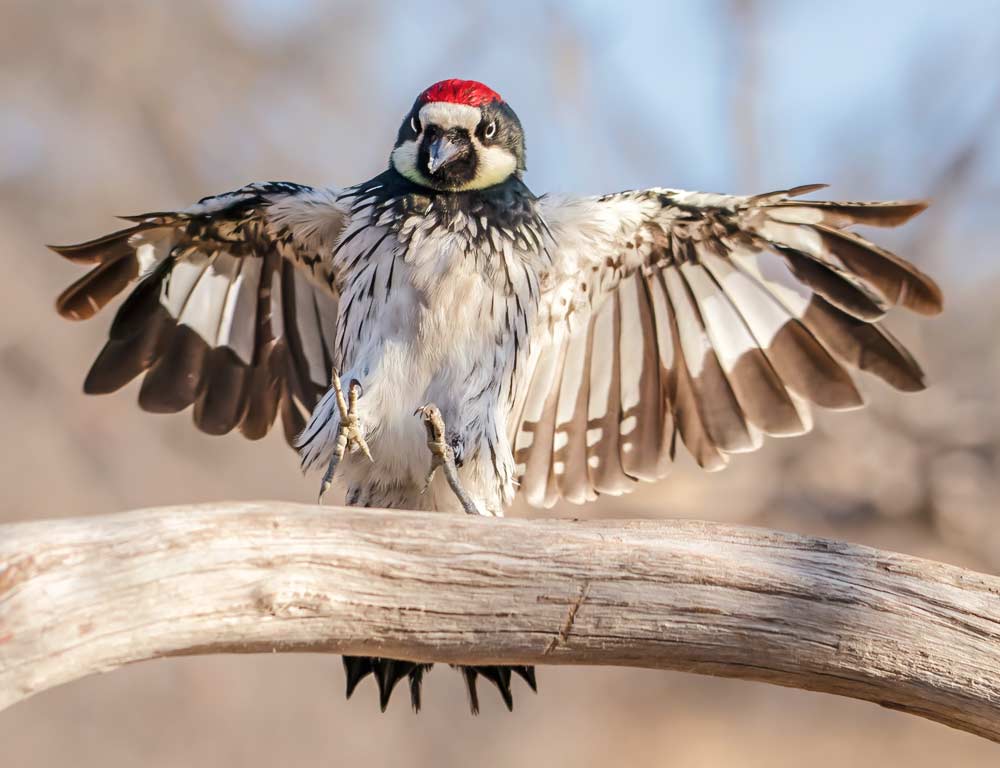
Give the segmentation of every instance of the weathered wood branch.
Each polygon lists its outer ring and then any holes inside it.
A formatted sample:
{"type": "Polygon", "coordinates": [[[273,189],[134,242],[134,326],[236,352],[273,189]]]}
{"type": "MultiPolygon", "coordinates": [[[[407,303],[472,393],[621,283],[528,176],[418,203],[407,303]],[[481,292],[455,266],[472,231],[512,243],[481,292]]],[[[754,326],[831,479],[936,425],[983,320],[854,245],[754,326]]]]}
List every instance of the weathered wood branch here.
{"type": "Polygon", "coordinates": [[[229,503],[0,526],[0,708],[62,683],[138,660],[181,654],[278,651],[318,651],[466,663],[625,665],[738,677],[866,699],[1000,741],[1000,579],[929,561],[858,546],[757,529],[691,522],[588,522],[479,519],[463,516],[302,506],[284,503],[229,503]]]}

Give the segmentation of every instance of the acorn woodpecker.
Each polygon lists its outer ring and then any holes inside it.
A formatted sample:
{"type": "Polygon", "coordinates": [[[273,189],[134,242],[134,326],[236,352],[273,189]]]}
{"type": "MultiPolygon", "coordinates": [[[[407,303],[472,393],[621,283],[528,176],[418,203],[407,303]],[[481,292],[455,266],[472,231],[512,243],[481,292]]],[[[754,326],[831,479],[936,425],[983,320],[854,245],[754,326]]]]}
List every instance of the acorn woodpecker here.
{"type": "MultiPolygon", "coordinates": [[[[68,319],[86,319],[129,288],[84,384],[86,393],[109,393],[142,376],[139,405],[148,412],[178,412],[192,405],[195,425],[207,433],[263,438],[279,414],[286,438],[299,451],[304,468],[326,468],[321,490],[341,480],[351,505],[502,515],[519,490],[531,505],[549,507],[561,498],[577,504],[666,476],[681,443],[705,469],[721,469],[734,454],[759,448],[764,435],[796,436],[811,429],[810,404],[845,410],[863,405],[850,369],[864,370],[902,391],[921,390],[925,381],[918,363],[879,321],[896,304],[928,316],[942,310],[942,292],[922,271],[850,230],[853,225],[897,226],[926,208],[924,202],[827,202],[801,199],[819,184],[742,197],[657,188],[590,197],[535,196],[524,183],[526,142],[518,116],[496,92],[475,81],[445,80],[423,90],[401,123],[387,171],[347,189],[315,188],[287,182],[254,183],[179,210],[130,216],[131,227],[89,242],[53,249],[70,260],[93,268],[58,297],[57,310],[68,319]]],[[[397,681],[408,678],[414,708],[419,708],[421,679],[431,665],[383,658],[346,657],[348,696],[368,673],[376,678],[383,710],[397,681]]],[[[512,672],[536,687],[532,667],[461,667],[475,712],[477,676],[494,683],[510,709],[512,672]]]]}

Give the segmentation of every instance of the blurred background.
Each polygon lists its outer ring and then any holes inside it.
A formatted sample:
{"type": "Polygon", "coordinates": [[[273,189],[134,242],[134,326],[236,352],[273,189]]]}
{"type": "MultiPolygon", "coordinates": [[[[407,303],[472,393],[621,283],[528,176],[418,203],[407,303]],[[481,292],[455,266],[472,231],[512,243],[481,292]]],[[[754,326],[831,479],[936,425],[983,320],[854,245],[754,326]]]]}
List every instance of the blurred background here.
{"type": "MultiPolygon", "coordinates": [[[[1000,349],[1000,5],[993,0],[940,3],[711,0],[700,2],[405,2],[296,0],[167,0],[143,3],[0,0],[0,253],[3,332],[0,336],[0,522],[209,500],[267,498],[313,501],[318,480],[300,477],[295,457],[276,434],[260,443],[198,434],[187,415],[150,416],[135,406],[136,388],[105,398],[83,398],[81,380],[102,343],[112,313],[76,326],[56,318],[52,299],[79,271],[43,248],[43,243],[77,242],[119,227],[112,215],[173,208],[256,179],[349,185],[384,169],[399,121],[421,89],[444,76],[483,79],[514,105],[528,133],[529,185],[536,191],[596,193],[653,185],[749,193],[825,181],[838,199],[934,198],[931,210],[901,231],[879,233],[879,239],[939,278],[947,296],[945,315],[927,322],[894,316],[889,323],[926,364],[932,389],[903,397],[866,380],[872,406],[863,412],[820,415],[814,434],[737,457],[726,472],[709,476],[683,460],[671,478],[634,495],[546,513],[563,516],[694,517],[774,527],[867,543],[993,572],[1000,570],[1000,349]]],[[[6,766],[160,766],[634,764],[758,766],[931,765],[996,766],[1000,746],[870,704],[736,681],[617,669],[542,668],[537,698],[520,687],[513,715],[488,694],[480,718],[469,718],[458,675],[439,668],[428,677],[423,714],[413,717],[401,691],[383,716],[369,682],[346,704],[339,659],[322,656],[247,656],[153,661],[49,691],[0,715],[0,760],[6,766]]]]}

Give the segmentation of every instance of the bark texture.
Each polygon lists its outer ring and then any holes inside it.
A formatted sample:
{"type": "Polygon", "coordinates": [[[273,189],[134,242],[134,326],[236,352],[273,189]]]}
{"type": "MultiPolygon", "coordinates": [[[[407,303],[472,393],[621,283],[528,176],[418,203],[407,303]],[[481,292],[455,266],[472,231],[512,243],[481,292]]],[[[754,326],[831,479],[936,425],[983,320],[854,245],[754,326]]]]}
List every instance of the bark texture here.
{"type": "Polygon", "coordinates": [[[855,545],[764,530],[698,522],[502,520],[424,513],[317,507],[269,501],[166,508],[105,516],[0,526],[0,709],[62,683],[131,662],[171,655],[242,652],[313,651],[456,663],[624,665],[744,678],[864,699],[1000,741],[1000,579],[939,563],[855,545]]]}

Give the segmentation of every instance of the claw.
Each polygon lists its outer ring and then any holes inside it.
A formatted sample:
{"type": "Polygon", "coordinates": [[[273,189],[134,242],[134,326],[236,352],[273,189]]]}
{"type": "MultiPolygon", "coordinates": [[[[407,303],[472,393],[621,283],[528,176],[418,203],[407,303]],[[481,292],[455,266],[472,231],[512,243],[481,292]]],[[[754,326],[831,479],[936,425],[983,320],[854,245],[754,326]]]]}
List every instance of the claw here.
{"type": "Polygon", "coordinates": [[[337,439],[332,456],[322,480],[318,500],[321,504],[326,493],[332,485],[336,469],[348,448],[363,453],[370,461],[374,461],[357,416],[357,404],[362,391],[362,385],[355,379],[350,382],[346,399],[338,371],[334,368],[331,373],[331,385],[334,391],[340,416],[340,425],[337,439]]]}
{"type": "Polygon", "coordinates": [[[421,493],[425,493],[440,466],[443,470],[447,481],[466,513],[476,515],[481,514],[471,497],[460,482],[455,461],[454,449],[448,443],[445,436],[445,424],[440,411],[435,404],[427,404],[417,409],[414,414],[422,417],[427,434],[427,444],[431,454],[431,466],[425,480],[421,493]]]}
{"type": "MultiPolygon", "coordinates": [[[[356,434],[353,435],[354,443],[354,447],[359,450],[367,457],[370,462],[374,462],[373,458],[366,440],[361,433],[356,414],[358,400],[363,390],[361,384],[356,379],[352,379],[349,388],[349,394],[348,417],[353,423],[356,434]]],[[[342,401],[342,392],[340,398],[342,401]]]]}

